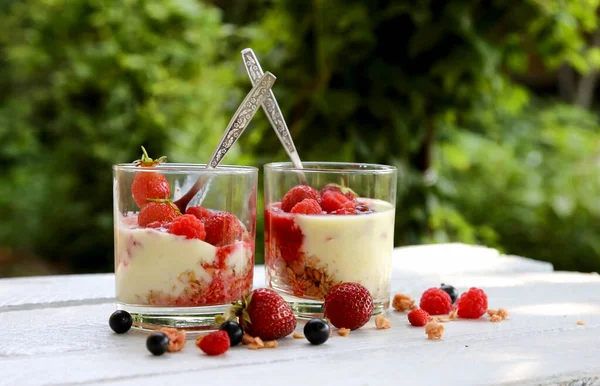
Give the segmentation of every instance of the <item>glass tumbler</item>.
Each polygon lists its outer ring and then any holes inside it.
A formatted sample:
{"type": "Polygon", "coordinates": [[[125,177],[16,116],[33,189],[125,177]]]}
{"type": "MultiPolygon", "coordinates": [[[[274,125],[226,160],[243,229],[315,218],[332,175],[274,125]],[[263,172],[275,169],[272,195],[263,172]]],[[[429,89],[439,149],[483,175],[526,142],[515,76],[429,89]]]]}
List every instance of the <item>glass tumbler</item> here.
{"type": "Polygon", "coordinates": [[[151,330],[166,326],[189,330],[207,330],[216,328],[214,317],[224,312],[231,303],[250,293],[252,287],[255,241],[257,169],[252,167],[220,166],[211,170],[200,164],[177,164],[173,163],[146,167],[124,164],[113,166],[114,202],[115,282],[117,308],[128,311],[132,315],[135,328],[151,330]],[[186,213],[181,213],[173,202],[184,196],[197,181],[203,182],[203,186],[187,206],[186,213]]]}
{"type": "Polygon", "coordinates": [[[332,286],[342,282],[358,282],[369,290],[375,302],[374,314],[380,314],[389,307],[394,228],[397,170],[393,166],[369,164],[322,162],[305,162],[302,169],[294,168],[290,162],[265,164],[265,250],[266,284],[287,299],[298,318],[322,317],[323,313],[323,302],[327,293],[332,286]]]}

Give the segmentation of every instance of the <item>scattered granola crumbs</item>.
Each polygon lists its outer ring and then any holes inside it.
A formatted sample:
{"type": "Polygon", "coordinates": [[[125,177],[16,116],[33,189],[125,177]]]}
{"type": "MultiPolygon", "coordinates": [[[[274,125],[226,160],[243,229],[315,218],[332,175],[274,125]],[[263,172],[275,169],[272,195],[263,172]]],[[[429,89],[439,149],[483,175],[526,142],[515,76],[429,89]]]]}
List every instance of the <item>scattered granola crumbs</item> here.
{"type": "Polygon", "coordinates": [[[436,322],[429,322],[425,327],[425,332],[430,340],[437,340],[441,339],[444,331],[444,327],[443,325],[436,322]]]}
{"type": "Polygon", "coordinates": [[[497,312],[499,316],[500,316],[504,319],[506,319],[509,315],[508,311],[506,309],[500,308],[497,312]]]}
{"type": "Polygon", "coordinates": [[[438,322],[438,319],[436,317],[432,316],[429,317],[429,322],[438,322]]]}
{"type": "Polygon", "coordinates": [[[257,344],[260,348],[264,348],[265,347],[265,343],[263,342],[261,338],[257,337],[254,338],[255,344],[257,344]]]}
{"type": "Polygon", "coordinates": [[[278,346],[278,342],[275,340],[271,341],[268,341],[264,342],[264,347],[267,348],[277,348],[278,346]]]}
{"type": "Polygon", "coordinates": [[[498,322],[502,321],[508,317],[509,315],[508,311],[505,309],[501,308],[497,310],[490,309],[486,311],[490,317],[490,321],[493,322],[498,322]]]}
{"type": "Polygon", "coordinates": [[[458,309],[457,307],[450,312],[449,316],[448,316],[450,320],[456,320],[458,317],[458,313],[457,315],[458,309]]]}
{"type": "Polygon", "coordinates": [[[493,322],[499,322],[503,320],[503,319],[499,314],[495,314],[491,316],[490,321],[493,322]]]}
{"type": "Polygon", "coordinates": [[[382,315],[378,315],[375,319],[376,328],[379,329],[387,329],[391,328],[391,322],[383,316],[382,315]]]}
{"type": "Polygon", "coordinates": [[[261,347],[255,343],[249,343],[248,345],[247,343],[247,348],[251,350],[257,350],[263,348],[261,347]]]}
{"type": "Polygon", "coordinates": [[[585,326],[585,322],[581,321],[577,321],[577,325],[583,326],[584,324],[585,326]]]}
{"type": "Polygon", "coordinates": [[[244,333],[242,338],[242,342],[244,345],[253,344],[255,343],[255,338],[246,333],[244,333]]]}
{"type": "Polygon", "coordinates": [[[185,345],[186,341],[186,333],[183,331],[175,328],[163,327],[157,331],[165,333],[169,339],[169,343],[168,350],[170,352],[177,352],[182,350],[185,345]]]}
{"type": "Polygon", "coordinates": [[[439,317],[438,316],[437,321],[443,323],[450,322],[450,318],[448,317],[439,317]]]}
{"type": "Polygon", "coordinates": [[[343,336],[348,336],[351,330],[346,328],[341,328],[339,329],[338,330],[338,335],[343,336]]]}
{"type": "Polygon", "coordinates": [[[395,294],[393,299],[392,306],[395,310],[402,312],[416,308],[415,301],[409,296],[405,294],[399,293],[395,294]]]}
{"type": "Polygon", "coordinates": [[[305,337],[304,335],[298,332],[294,332],[293,337],[295,339],[304,339],[305,337]]]}

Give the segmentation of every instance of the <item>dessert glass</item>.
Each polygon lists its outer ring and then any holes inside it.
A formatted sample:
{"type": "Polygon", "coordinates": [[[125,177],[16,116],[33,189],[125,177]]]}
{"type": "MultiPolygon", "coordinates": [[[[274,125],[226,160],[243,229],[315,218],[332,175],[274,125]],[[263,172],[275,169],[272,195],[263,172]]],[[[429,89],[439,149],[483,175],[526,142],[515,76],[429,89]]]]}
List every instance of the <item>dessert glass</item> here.
{"type": "Polygon", "coordinates": [[[252,290],[255,237],[257,171],[254,167],[231,166],[220,166],[214,169],[207,169],[206,165],[169,163],[148,167],[140,167],[133,164],[113,165],[115,266],[115,284],[117,308],[128,311],[133,317],[135,327],[139,329],[155,329],[166,326],[189,330],[206,330],[216,328],[214,317],[227,309],[229,305],[252,290]],[[198,197],[204,196],[200,206],[209,210],[201,220],[205,226],[206,238],[199,239],[170,233],[170,223],[140,225],[138,218],[141,209],[132,196],[132,185],[135,177],[141,173],[153,173],[164,176],[170,188],[169,199],[174,201],[181,197],[200,179],[205,182],[204,191],[196,195],[187,207],[187,211],[198,202],[198,197]],[[219,212],[227,212],[216,217],[227,217],[228,221],[214,221],[208,227],[206,217],[210,217],[219,212]]]}
{"type": "Polygon", "coordinates": [[[375,301],[374,315],[384,312],[389,306],[394,228],[397,170],[393,166],[369,164],[322,162],[303,162],[304,169],[295,169],[290,162],[265,164],[265,249],[266,283],[289,302],[297,316],[301,318],[321,317],[323,313],[322,307],[325,296],[333,285],[343,282],[358,282],[369,290],[375,301]],[[340,193],[348,196],[354,209],[312,214],[290,213],[282,208],[282,199],[290,189],[298,185],[307,185],[319,191],[317,201],[321,201],[325,191],[333,188],[331,184],[337,184],[340,193]]]}

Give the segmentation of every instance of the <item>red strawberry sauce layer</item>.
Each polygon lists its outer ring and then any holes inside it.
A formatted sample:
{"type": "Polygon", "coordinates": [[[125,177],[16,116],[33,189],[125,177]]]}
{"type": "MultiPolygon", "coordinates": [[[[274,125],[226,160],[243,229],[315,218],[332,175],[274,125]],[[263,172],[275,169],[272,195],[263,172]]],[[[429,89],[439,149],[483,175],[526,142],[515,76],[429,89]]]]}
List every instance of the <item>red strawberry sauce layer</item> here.
{"type": "Polygon", "coordinates": [[[280,204],[274,204],[270,210],[265,210],[265,244],[268,251],[278,249],[283,259],[289,262],[298,259],[304,236],[299,228],[294,222],[295,215],[283,212],[280,207],[280,204]]]}

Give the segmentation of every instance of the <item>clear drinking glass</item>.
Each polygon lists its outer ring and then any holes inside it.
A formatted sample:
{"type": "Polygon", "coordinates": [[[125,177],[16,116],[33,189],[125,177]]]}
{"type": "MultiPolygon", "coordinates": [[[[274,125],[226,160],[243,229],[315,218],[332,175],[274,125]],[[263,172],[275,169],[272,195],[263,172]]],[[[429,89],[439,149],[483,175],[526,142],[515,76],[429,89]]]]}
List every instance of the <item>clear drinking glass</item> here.
{"type": "MultiPolygon", "coordinates": [[[[207,169],[205,165],[172,163],[146,167],[125,164],[113,165],[114,207],[115,273],[117,307],[132,314],[135,328],[154,329],[167,326],[190,330],[215,329],[214,316],[223,313],[230,303],[248,294],[252,289],[255,239],[257,169],[252,167],[220,166],[215,169],[207,169]],[[168,216],[174,211],[168,208],[165,215],[158,209],[148,207],[159,203],[170,207],[170,202],[164,200],[142,201],[134,197],[133,182],[138,179],[157,179],[162,184],[158,190],[165,193],[164,199],[176,200],[182,196],[200,179],[206,183],[204,193],[197,194],[187,208],[203,224],[205,235],[190,233],[183,222],[172,227],[174,219],[149,222],[154,216],[168,216]],[[200,209],[197,199],[203,195],[200,209]]],[[[175,219],[182,215],[175,212],[175,219]]]]}
{"type": "Polygon", "coordinates": [[[290,162],[265,164],[265,260],[267,285],[282,295],[291,305],[298,317],[305,318],[322,316],[322,306],[325,295],[332,286],[341,282],[358,282],[369,290],[375,301],[375,315],[384,312],[389,306],[394,228],[397,170],[393,166],[369,164],[322,162],[305,162],[302,169],[294,168],[290,162]],[[302,205],[292,208],[301,198],[314,199],[321,205],[302,205]],[[299,194],[286,194],[297,185],[307,185],[313,189],[304,186],[299,194]]]}

